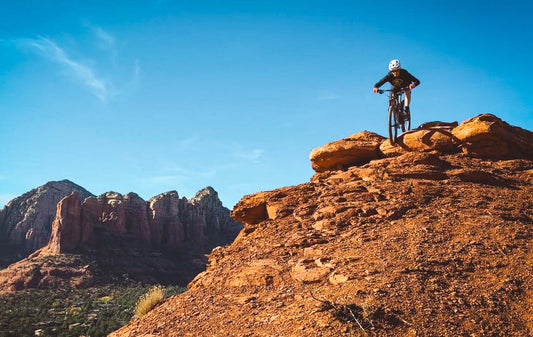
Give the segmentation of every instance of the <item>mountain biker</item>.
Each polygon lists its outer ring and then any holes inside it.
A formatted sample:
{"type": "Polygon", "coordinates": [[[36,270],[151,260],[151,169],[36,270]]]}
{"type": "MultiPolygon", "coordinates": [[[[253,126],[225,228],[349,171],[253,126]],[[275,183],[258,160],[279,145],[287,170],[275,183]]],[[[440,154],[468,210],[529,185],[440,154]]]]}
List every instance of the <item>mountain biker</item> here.
{"type": "Polygon", "coordinates": [[[400,90],[401,88],[405,88],[405,98],[404,103],[405,107],[405,111],[408,115],[410,113],[409,106],[411,98],[411,90],[420,84],[420,81],[406,70],[401,68],[400,62],[398,59],[390,60],[389,67],[389,72],[379,81],[374,85],[373,92],[377,93],[380,86],[382,86],[385,82],[389,82],[392,86],[392,90],[400,90]]]}

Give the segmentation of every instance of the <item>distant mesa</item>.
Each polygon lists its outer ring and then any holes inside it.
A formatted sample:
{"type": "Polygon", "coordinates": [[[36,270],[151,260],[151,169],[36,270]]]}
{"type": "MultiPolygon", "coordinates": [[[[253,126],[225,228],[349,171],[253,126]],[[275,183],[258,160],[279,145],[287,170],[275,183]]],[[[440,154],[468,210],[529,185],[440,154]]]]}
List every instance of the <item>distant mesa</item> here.
{"type": "Polygon", "coordinates": [[[5,266],[31,254],[31,257],[72,252],[84,245],[96,247],[103,244],[111,236],[127,238],[141,244],[159,249],[174,250],[187,250],[201,255],[210,251],[213,247],[231,242],[243,226],[229,216],[229,210],[222,205],[215,190],[210,187],[201,190],[189,201],[185,198],[180,198],[175,190],[163,193],[145,201],[133,192],[125,195],[110,191],[97,197],[72,181],[64,180],[48,183],[10,201],[0,212],[0,237],[2,252],[2,264],[5,266]]]}

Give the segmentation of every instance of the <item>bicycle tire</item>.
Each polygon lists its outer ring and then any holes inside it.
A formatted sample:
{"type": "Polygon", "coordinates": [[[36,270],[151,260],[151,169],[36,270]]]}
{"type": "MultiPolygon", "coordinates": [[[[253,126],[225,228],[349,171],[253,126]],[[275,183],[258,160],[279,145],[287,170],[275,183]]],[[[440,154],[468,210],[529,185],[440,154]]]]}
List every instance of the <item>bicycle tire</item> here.
{"type": "Polygon", "coordinates": [[[402,114],[404,118],[400,126],[401,126],[402,132],[404,132],[410,130],[411,124],[410,112],[409,114],[405,114],[405,112],[403,108],[400,113],[402,114]]]}
{"type": "Polygon", "coordinates": [[[406,131],[406,127],[407,121],[405,118],[405,113],[404,108],[401,108],[399,112],[399,116],[402,116],[402,120],[400,124],[399,122],[402,132],[402,133],[406,131]]]}
{"type": "Polygon", "coordinates": [[[389,140],[391,144],[395,144],[397,135],[397,127],[395,115],[395,108],[393,105],[389,105],[388,114],[388,132],[389,140]]]}

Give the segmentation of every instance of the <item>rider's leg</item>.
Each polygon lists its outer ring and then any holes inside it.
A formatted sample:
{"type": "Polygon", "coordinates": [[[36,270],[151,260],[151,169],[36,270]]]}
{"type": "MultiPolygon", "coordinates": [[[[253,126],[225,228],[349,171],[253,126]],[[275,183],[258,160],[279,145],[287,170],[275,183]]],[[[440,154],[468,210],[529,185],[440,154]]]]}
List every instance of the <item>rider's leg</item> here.
{"type": "Polygon", "coordinates": [[[410,102],[411,98],[411,91],[410,89],[406,89],[405,92],[404,106],[407,107],[409,107],[410,102]]]}
{"type": "Polygon", "coordinates": [[[410,114],[410,110],[409,106],[411,97],[411,91],[408,89],[406,90],[405,91],[404,106],[404,110],[406,115],[406,119],[410,114]]]}

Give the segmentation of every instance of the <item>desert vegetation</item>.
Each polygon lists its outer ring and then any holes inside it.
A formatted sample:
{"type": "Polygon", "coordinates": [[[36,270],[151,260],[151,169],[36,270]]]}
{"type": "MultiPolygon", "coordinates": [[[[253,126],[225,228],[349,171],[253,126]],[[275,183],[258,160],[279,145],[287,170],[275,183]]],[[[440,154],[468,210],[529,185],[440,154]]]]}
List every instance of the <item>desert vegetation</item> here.
{"type": "MultiPolygon", "coordinates": [[[[55,336],[53,337],[88,336],[95,337],[104,336],[125,324],[133,317],[136,304],[143,296],[149,294],[149,289],[156,289],[151,285],[133,283],[118,285],[107,285],[82,289],[76,289],[68,287],[49,289],[33,289],[0,295],[0,337],[55,336]]],[[[171,286],[163,287],[159,286],[161,293],[170,296],[183,292],[184,288],[171,286]]]]}
{"type": "Polygon", "coordinates": [[[141,317],[152,309],[161,301],[162,301],[165,295],[165,290],[159,285],[153,287],[145,294],[141,297],[135,306],[134,313],[134,317],[141,317]]]}

